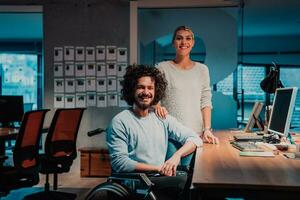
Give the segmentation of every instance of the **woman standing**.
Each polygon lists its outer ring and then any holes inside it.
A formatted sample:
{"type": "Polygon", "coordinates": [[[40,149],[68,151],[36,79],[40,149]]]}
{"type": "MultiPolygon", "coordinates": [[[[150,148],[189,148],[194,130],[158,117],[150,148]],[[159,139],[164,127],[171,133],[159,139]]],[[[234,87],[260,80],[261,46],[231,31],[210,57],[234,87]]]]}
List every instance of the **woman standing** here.
{"type": "Polygon", "coordinates": [[[176,56],[174,60],[166,61],[159,63],[158,67],[165,75],[168,82],[168,85],[165,98],[161,101],[161,105],[159,104],[155,106],[156,114],[163,118],[169,113],[185,125],[200,133],[203,140],[210,143],[219,143],[218,138],[213,135],[211,129],[211,107],[212,109],[209,72],[207,66],[198,62],[192,61],[190,58],[190,53],[195,43],[193,31],[185,26],[179,26],[174,32],[172,40],[173,45],[176,51],[176,56]]]}

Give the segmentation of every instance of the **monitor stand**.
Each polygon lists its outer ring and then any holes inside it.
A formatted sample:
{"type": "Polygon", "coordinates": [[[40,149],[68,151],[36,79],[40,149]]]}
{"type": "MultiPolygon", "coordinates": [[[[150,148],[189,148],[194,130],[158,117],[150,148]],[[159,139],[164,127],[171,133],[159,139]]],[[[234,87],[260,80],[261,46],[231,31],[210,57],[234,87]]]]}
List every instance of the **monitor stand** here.
{"type": "Polygon", "coordinates": [[[265,134],[263,137],[264,141],[267,143],[273,144],[277,144],[281,142],[281,136],[278,135],[273,133],[268,133],[270,134],[265,134]]]}
{"type": "MultiPolygon", "coordinates": [[[[282,142],[282,138],[286,136],[277,135],[279,134],[269,133],[269,134],[265,134],[263,137],[263,139],[264,139],[266,143],[275,144],[281,143],[282,142]]],[[[288,136],[286,137],[286,141],[287,141],[291,144],[295,144],[295,142],[290,133],[291,132],[288,132],[288,136]]]]}

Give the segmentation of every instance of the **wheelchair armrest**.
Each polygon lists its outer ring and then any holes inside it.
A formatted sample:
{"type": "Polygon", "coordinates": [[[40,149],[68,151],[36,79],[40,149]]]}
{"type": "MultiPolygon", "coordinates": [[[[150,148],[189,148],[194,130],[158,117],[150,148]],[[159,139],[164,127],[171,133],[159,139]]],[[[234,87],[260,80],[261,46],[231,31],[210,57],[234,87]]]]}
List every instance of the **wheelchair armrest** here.
{"type": "Polygon", "coordinates": [[[129,179],[133,179],[138,180],[142,183],[146,185],[145,186],[150,188],[151,187],[154,185],[145,173],[121,173],[113,172],[109,178],[110,179],[124,180],[129,179]]]}

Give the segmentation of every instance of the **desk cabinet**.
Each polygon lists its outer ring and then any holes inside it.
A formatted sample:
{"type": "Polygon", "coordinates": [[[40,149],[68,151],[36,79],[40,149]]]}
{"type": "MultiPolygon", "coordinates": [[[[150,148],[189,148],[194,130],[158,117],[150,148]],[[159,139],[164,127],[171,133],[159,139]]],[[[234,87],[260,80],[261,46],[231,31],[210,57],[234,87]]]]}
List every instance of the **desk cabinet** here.
{"type": "Polygon", "coordinates": [[[80,161],[80,165],[81,177],[106,177],[110,175],[111,173],[111,168],[108,151],[107,149],[85,147],[79,149],[80,153],[81,160],[80,161]]]}

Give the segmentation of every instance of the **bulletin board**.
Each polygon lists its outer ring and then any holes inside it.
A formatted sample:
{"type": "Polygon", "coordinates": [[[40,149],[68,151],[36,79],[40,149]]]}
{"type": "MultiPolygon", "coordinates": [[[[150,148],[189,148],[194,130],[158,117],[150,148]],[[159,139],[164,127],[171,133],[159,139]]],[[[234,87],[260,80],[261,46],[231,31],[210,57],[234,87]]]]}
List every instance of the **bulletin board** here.
{"type": "Polygon", "coordinates": [[[72,46],[54,47],[53,69],[54,71],[54,108],[61,108],[92,107],[126,107],[128,106],[122,98],[121,93],[123,77],[126,71],[128,63],[128,51],[126,47],[120,47],[113,45],[97,45],[95,46],[72,46]]]}

